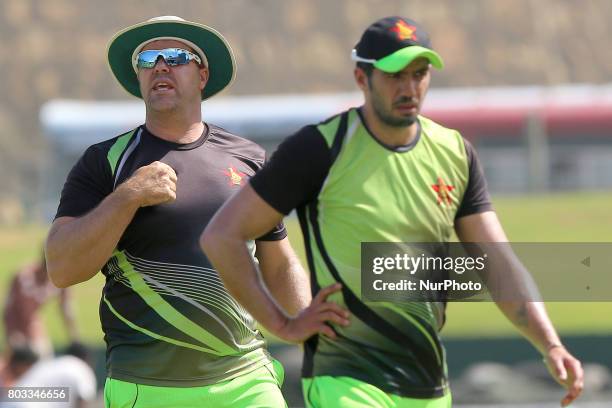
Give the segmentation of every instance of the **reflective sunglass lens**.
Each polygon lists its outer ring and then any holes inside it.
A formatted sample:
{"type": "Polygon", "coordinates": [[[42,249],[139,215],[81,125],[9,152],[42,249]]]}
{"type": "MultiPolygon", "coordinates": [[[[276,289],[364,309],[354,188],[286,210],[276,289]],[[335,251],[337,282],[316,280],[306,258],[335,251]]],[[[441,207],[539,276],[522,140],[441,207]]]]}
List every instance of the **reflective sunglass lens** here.
{"type": "Polygon", "coordinates": [[[153,68],[156,64],[159,57],[163,58],[167,65],[172,66],[183,65],[189,63],[191,60],[190,53],[184,50],[178,49],[166,49],[162,50],[150,50],[144,51],[138,54],[137,67],[140,68],[153,68]]]}

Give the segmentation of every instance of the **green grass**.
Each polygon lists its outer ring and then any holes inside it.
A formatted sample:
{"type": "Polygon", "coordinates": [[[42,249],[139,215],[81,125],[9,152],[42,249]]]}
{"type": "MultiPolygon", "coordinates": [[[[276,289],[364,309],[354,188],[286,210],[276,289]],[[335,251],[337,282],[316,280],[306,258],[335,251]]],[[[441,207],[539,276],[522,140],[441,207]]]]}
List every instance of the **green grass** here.
{"type": "MultiPolygon", "coordinates": [[[[519,242],[612,242],[612,219],[610,212],[612,201],[612,193],[574,193],[537,196],[499,197],[495,199],[495,207],[510,239],[519,242]]],[[[442,334],[446,337],[491,337],[517,335],[515,331],[492,303],[450,303],[448,309],[448,319],[442,334]]],[[[46,231],[45,227],[36,225],[0,228],[0,298],[5,300],[6,286],[15,269],[25,263],[35,260],[39,254],[46,231]]],[[[612,333],[612,303],[574,303],[548,303],[548,309],[552,319],[559,331],[565,334],[585,334],[612,333]]],[[[99,274],[94,279],[73,288],[73,299],[80,331],[84,340],[91,344],[102,345],[102,336],[98,315],[98,305],[104,280],[99,274]]],[[[66,337],[57,313],[58,309],[56,302],[45,306],[44,314],[51,337],[56,345],[65,343],[66,337]]],[[[287,223],[291,240],[299,255],[304,259],[301,234],[296,219],[289,219],[287,223]]]]}
{"type": "Polygon", "coordinates": [[[567,193],[565,194],[552,194],[544,196],[528,196],[506,197],[494,199],[494,205],[508,236],[511,241],[524,242],[612,242],[612,218],[609,213],[612,205],[612,193],[567,193]]]}

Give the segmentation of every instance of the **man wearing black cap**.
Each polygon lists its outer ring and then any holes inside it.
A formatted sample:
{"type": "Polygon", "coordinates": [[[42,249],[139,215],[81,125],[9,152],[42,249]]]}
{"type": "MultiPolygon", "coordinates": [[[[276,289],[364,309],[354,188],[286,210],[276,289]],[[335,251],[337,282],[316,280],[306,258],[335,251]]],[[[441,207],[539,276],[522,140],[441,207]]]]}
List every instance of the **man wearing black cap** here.
{"type": "MultiPolygon", "coordinates": [[[[199,249],[198,240],[201,231],[226,199],[238,191],[264,163],[264,150],[259,146],[202,120],[201,102],[226,88],[234,78],[235,64],[231,49],[223,37],[212,28],[171,16],[163,16],[129,27],[117,33],[108,46],[108,61],[114,76],[127,92],[144,100],[146,107],[146,123],[124,134],[90,147],[71,171],[65,184],[56,218],[49,233],[46,248],[48,271],[53,282],[62,288],[90,279],[101,269],[106,278],[100,306],[100,317],[107,347],[106,407],[286,407],[281,391],[282,367],[265,350],[265,342],[251,315],[228,294],[207,258],[199,249]]],[[[266,286],[288,313],[294,313],[308,305],[311,299],[308,281],[287,240],[284,226],[280,223],[249,242],[249,257],[255,250],[266,286]],[[292,283],[289,288],[276,273],[291,270],[292,283]]],[[[317,308],[308,308],[315,316],[317,308]]]]}
{"type": "MultiPolygon", "coordinates": [[[[406,18],[388,17],[378,21],[367,29],[351,54],[356,66],[354,76],[365,97],[364,105],[344,112],[316,125],[307,126],[283,142],[267,164],[240,193],[227,202],[205,230],[201,242],[230,292],[269,330],[287,340],[306,340],[303,370],[304,398],[308,407],[450,407],[451,400],[446,371],[445,352],[438,333],[444,322],[445,302],[365,302],[361,296],[361,243],[366,242],[449,242],[454,230],[464,242],[508,242],[492,207],[484,177],[474,149],[457,131],[447,129],[419,114],[430,82],[430,67],[443,68],[442,58],[431,48],[428,36],[416,22],[406,18]],[[332,283],[342,284],[342,291],[329,297],[352,312],[349,326],[333,324],[333,336],[318,336],[302,322],[302,317],[290,318],[284,315],[265,291],[249,286],[255,275],[254,264],[245,256],[228,256],[240,253],[246,239],[258,236],[276,224],[296,207],[304,236],[313,292],[332,283]]],[[[570,391],[562,402],[565,406],[578,396],[582,388],[582,370],[579,363],[562,345],[541,303],[529,302],[498,303],[504,312],[542,353],[554,377],[570,391]]]]}

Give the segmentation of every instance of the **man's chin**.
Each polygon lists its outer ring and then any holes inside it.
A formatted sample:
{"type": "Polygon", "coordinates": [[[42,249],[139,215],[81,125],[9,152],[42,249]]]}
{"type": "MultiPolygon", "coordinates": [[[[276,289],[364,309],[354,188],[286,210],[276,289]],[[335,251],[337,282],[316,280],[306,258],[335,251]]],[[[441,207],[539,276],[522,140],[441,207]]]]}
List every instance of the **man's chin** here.
{"type": "Polygon", "coordinates": [[[378,120],[386,125],[391,127],[395,127],[399,128],[408,127],[412,125],[417,121],[418,117],[418,109],[412,109],[401,112],[392,108],[390,109],[383,109],[378,103],[373,103],[373,113],[377,116],[378,120]]]}
{"type": "Polygon", "coordinates": [[[172,100],[159,98],[154,99],[149,101],[148,106],[149,110],[160,113],[167,112],[175,110],[177,105],[176,101],[172,100]]]}
{"type": "Polygon", "coordinates": [[[408,127],[412,125],[417,121],[418,117],[417,115],[409,115],[407,116],[389,116],[381,119],[385,124],[392,127],[396,127],[400,128],[404,127],[408,127]]]}

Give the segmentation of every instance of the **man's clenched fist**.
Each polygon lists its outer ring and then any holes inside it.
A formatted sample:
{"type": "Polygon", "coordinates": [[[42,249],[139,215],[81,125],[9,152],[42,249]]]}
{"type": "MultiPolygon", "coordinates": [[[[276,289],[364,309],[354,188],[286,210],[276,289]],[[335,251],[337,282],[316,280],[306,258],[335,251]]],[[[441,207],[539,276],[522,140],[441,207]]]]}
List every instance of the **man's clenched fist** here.
{"type": "Polygon", "coordinates": [[[166,164],[158,161],[137,169],[132,176],[119,186],[117,190],[122,189],[142,207],[151,206],[174,201],[176,198],[176,190],[177,176],[174,170],[166,164]]]}

